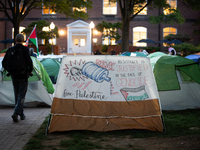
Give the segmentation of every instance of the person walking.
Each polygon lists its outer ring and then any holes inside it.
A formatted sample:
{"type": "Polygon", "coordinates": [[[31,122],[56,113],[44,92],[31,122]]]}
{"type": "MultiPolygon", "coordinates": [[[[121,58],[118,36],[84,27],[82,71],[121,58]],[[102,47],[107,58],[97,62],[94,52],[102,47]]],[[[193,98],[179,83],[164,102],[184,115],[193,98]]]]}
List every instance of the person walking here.
{"type": "Polygon", "coordinates": [[[18,122],[18,115],[19,115],[21,120],[23,120],[26,118],[23,111],[23,105],[25,100],[25,96],[27,91],[28,85],[28,79],[29,77],[32,73],[33,67],[33,63],[30,57],[29,51],[28,47],[26,47],[22,45],[24,41],[24,36],[21,34],[17,34],[15,39],[16,43],[16,45],[12,47],[7,50],[3,60],[2,63],[3,68],[9,72],[7,73],[11,75],[14,90],[15,104],[14,112],[12,116],[11,116],[14,122],[18,122]],[[17,60],[17,62],[15,58],[15,63],[13,60],[14,57],[20,60],[17,60]],[[24,66],[23,69],[24,67],[23,71],[18,71],[23,67],[21,66],[24,66]],[[17,54],[17,58],[16,56],[17,54]],[[21,61],[21,65],[20,63],[21,61]]]}

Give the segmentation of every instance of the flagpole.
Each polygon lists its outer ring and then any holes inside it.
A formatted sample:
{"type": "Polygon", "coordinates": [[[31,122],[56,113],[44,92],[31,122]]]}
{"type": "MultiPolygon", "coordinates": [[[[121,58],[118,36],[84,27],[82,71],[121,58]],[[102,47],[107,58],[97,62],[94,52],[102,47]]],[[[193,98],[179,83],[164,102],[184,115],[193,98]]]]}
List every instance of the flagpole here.
{"type": "Polygon", "coordinates": [[[39,51],[37,38],[36,33],[36,23],[33,29],[26,42],[25,46],[29,47],[28,46],[29,39],[36,47],[37,49],[37,54],[39,57],[39,51]]]}

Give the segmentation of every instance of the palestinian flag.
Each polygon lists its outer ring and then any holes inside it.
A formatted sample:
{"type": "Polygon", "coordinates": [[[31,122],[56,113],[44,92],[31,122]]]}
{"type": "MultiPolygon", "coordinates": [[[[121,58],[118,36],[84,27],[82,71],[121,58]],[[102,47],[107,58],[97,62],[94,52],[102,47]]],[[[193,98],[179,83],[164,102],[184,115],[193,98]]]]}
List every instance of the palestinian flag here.
{"type": "Polygon", "coordinates": [[[36,24],[32,31],[25,44],[25,46],[28,46],[29,39],[36,47],[37,49],[37,55],[39,56],[38,42],[37,40],[36,31],[36,24]]]}

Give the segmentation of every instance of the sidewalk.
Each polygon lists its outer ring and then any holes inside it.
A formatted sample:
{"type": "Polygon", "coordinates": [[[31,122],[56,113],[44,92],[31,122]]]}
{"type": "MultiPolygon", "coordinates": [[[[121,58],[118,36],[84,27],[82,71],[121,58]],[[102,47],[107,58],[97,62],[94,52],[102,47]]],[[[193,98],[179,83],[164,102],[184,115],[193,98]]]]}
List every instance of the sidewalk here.
{"type": "Polygon", "coordinates": [[[0,105],[0,150],[22,150],[25,145],[29,140],[35,133],[39,128],[45,119],[49,114],[50,110],[50,108],[43,108],[39,107],[33,108],[24,108],[24,112],[26,116],[26,120],[20,120],[18,116],[19,122],[13,122],[11,116],[13,113],[14,108],[8,107],[1,107],[0,105]]]}

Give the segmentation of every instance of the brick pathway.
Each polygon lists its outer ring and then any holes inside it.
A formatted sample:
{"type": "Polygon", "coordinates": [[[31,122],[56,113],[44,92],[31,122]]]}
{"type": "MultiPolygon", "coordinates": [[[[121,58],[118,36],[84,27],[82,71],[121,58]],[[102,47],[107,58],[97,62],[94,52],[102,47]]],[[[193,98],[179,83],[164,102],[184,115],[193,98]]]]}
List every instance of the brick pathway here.
{"type": "Polygon", "coordinates": [[[11,116],[13,113],[14,108],[8,107],[0,107],[0,150],[22,150],[25,145],[29,140],[35,133],[39,128],[45,119],[49,114],[50,110],[50,108],[39,108],[41,107],[35,108],[24,108],[24,112],[26,116],[26,120],[20,120],[18,116],[19,122],[13,122],[11,116]]]}

